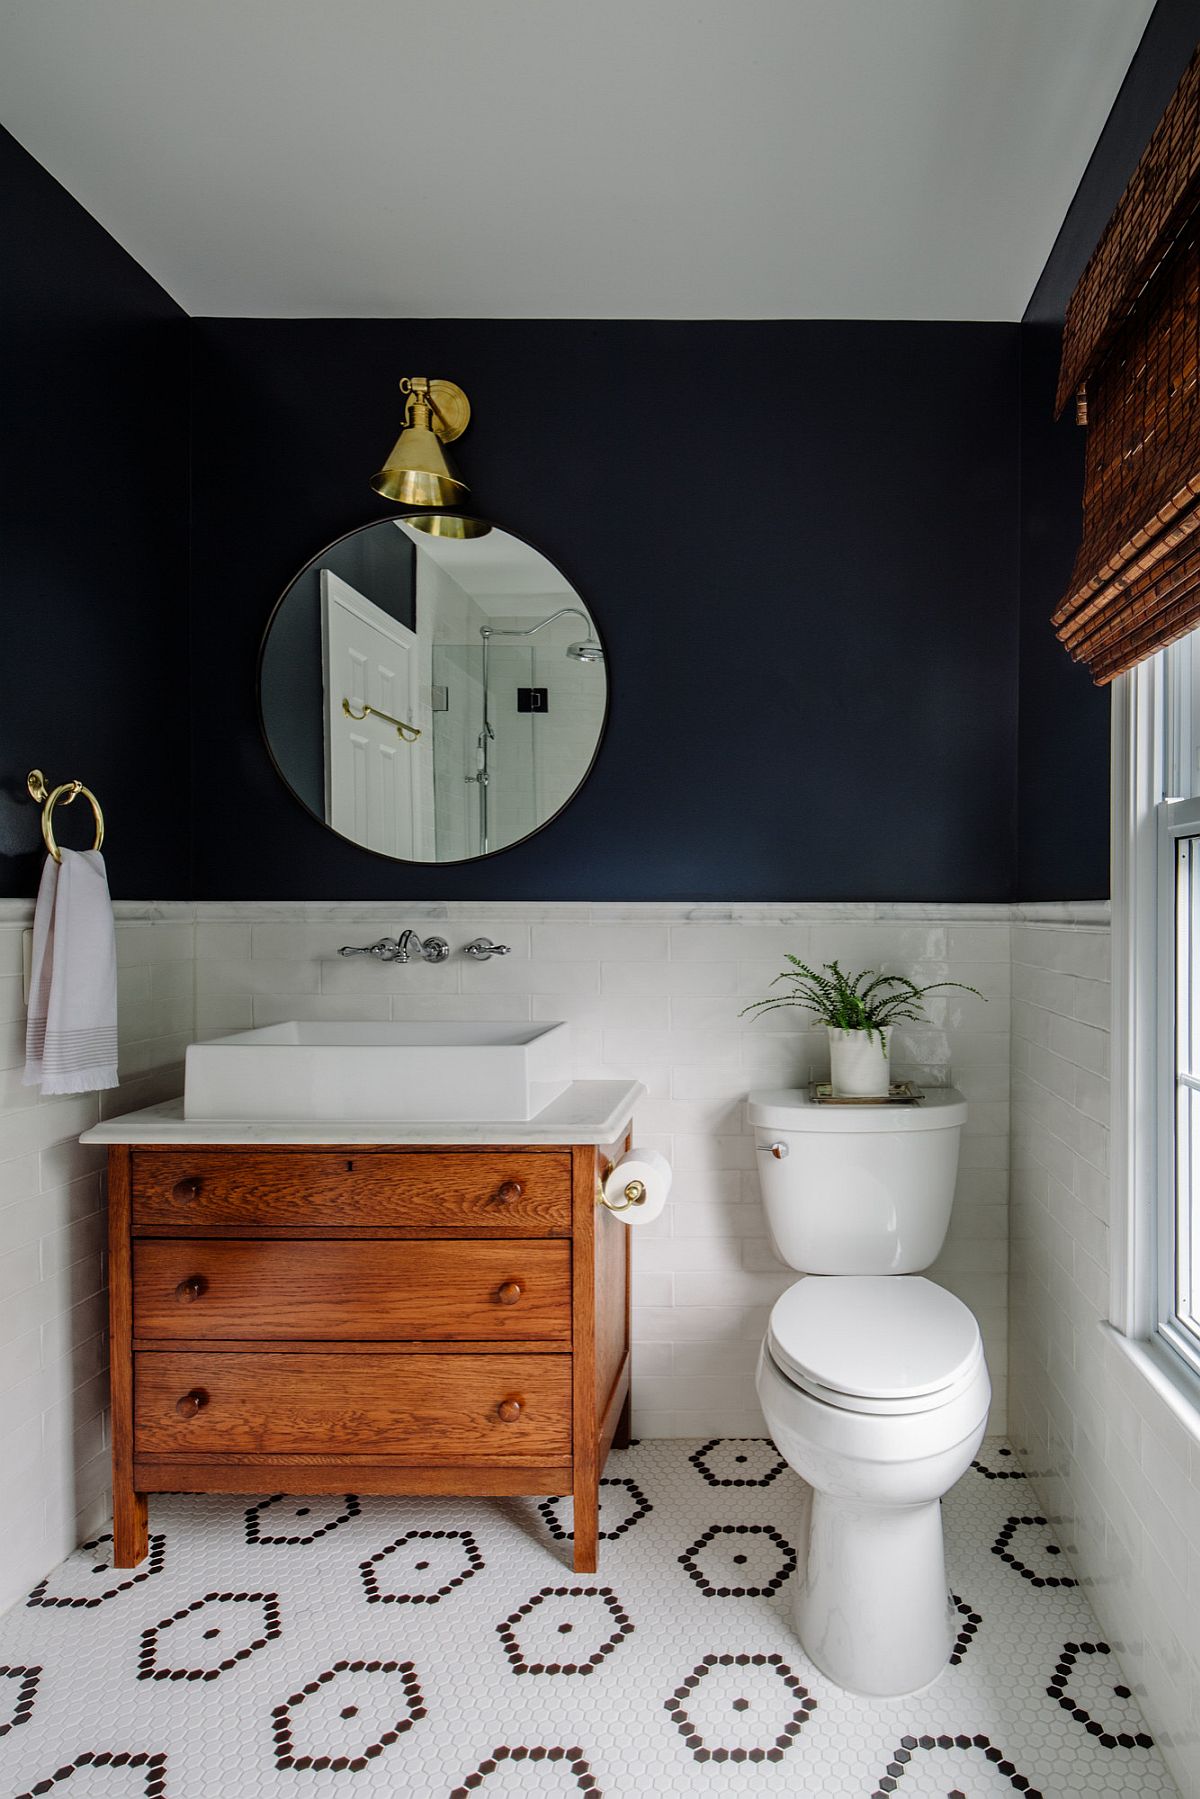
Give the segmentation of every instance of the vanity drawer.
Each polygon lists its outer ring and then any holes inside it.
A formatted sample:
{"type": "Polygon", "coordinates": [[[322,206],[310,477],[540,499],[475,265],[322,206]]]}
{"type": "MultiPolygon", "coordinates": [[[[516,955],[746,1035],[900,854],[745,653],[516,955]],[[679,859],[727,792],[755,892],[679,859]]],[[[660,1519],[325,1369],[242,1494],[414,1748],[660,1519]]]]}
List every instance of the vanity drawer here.
{"type": "Polygon", "coordinates": [[[566,1241],[481,1239],[477,1241],[198,1239],[141,1239],[133,1247],[134,1335],[137,1339],[207,1339],[391,1341],[530,1339],[569,1340],[571,1251],[566,1241]]]}
{"type": "Polygon", "coordinates": [[[188,1458],[244,1454],[384,1457],[429,1466],[479,1463],[533,1464],[566,1461],[571,1455],[571,1359],[568,1355],[240,1353],[139,1352],[134,1359],[134,1443],[136,1456],[188,1458]]]}
{"type": "Polygon", "coordinates": [[[132,1157],[132,1215],[134,1231],[168,1228],[176,1235],[268,1228],[338,1230],[394,1228],[433,1234],[440,1230],[511,1236],[568,1236],[571,1226],[571,1159],[569,1154],[519,1151],[311,1151],[184,1148],[167,1150],[135,1150],[132,1157]]]}

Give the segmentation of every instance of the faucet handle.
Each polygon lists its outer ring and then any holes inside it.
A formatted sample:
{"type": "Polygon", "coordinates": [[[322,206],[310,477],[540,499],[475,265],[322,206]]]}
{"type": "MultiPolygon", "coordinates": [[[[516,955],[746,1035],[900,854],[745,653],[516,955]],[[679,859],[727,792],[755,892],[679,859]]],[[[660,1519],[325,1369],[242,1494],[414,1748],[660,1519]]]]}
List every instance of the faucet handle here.
{"type": "Polygon", "coordinates": [[[494,943],[489,939],[482,936],[465,945],[465,954],[473,960],[487,960],[494,956],[502,956],[511,953],[511,946],[494,943]]]}
{"type": "Polygon", "coordinates": [[[368,946],[342,946],[338,952],[340,956],[347,957],[361,955],[370,956],[382,961],[407,960],[407,956],[400,953],[400,946],[395,939],[385,937],[368,946]]]}

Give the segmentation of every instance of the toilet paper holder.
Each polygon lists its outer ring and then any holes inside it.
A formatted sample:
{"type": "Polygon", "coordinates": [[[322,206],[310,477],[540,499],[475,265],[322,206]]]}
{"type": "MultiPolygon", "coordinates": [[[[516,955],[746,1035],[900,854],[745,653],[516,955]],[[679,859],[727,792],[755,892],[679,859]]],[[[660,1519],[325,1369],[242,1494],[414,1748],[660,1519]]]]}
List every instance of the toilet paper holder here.
{"type": "Polygon", "coordinates": [[[611,1211],[618,1213],[626,1211],[645,1203],[647,1195],[645,1183],[639,1179],[630,1180],[625,1186],[621,1197],[613,1199],[608,1196],[605,1190],[605,1183],[613,1168],[610,1163],[602,1172],[597,1184],[597,1201],[611,1211]]]}

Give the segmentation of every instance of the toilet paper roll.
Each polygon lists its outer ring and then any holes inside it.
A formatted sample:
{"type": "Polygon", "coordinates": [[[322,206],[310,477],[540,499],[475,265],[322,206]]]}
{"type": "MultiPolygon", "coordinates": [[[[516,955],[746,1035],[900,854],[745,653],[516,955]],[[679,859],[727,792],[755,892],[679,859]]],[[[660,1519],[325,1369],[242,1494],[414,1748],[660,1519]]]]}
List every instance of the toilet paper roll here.
{"type": "Polygon", "coordinates": [[[603,1182],[604,1202],[615,1215],[631,1226],[643,1225],[658,1217],[663,1210],[670,1191],[673,1177],[669,1161],[660,1153],[651,1149],[641,1149],[635,1146],[614,1164],[603,1182]]]}

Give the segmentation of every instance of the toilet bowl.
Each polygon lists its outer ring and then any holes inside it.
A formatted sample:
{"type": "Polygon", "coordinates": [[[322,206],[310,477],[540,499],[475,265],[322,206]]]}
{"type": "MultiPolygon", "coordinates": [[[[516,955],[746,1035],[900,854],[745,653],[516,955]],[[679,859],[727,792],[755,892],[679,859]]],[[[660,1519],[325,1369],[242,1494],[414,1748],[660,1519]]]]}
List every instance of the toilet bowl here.
{"type": "Polygon", "coordinates": [[[927,1686],[944,1669],[956,1637],[946,1580],[939,1500],[967,1469],[984,1435],[991,1388],[976,1322],[962,1302],[921,1277],[814,1276],[793,1286],[776,1305],[760,1355],[756,1385],[769,1433],[786,1461],[813,1489],[801,1530],[792,1620],[805,1651],[821,1671],[847,1690],[874,1696],[900,1696],[927,1686]],[[921,1344],[919,1357],[903,1351],[912,1338],[921,1344]]]}
{"type": "Polygon", "coordinates": [[[804,1651],[824,1674],[851,1692],[899,1697],[928,1685],[945,1668],[955,1640],[954,1614],[945,1577],[940,1499],[967,1469],[986,1431],[990,1385],[978,1324],[961,1300],[919,1274],[939,1253],[949,1224],[966,1103],[956,1091],[931,1093],[922,1107],[823,1108],[799,1091],[750,1095],[767,1224],[780,1257],[805,1274],[775,1302],[759,1358],[756,1385],[768,1430],[783,1457],[808,1485],[800,1526],[793,1622],[804,1651]]]}

